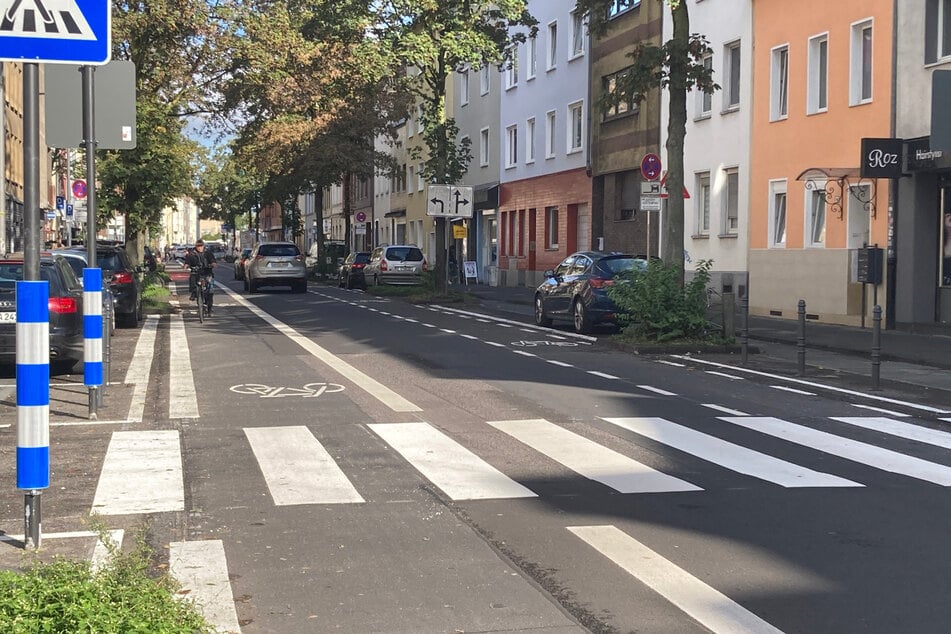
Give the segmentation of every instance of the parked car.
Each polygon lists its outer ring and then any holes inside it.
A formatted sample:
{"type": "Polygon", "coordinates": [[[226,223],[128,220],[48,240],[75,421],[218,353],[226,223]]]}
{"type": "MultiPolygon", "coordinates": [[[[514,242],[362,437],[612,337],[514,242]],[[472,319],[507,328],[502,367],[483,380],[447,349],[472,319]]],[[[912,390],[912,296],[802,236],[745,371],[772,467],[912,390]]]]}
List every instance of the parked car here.
{"type": "Polygon", "coordinates": [[[571,254],[553,270],[545,271],[545,279],[537,288],[534,297],[534,309],[535,323],[541,326],[550,326],[554,319],[572,320],[576,332],[589,333],[595,324],[610,323],[616,324],[618,308],[607,293],[607,288],[613,285],[618,275],[637,269],[644,270],[647,266],[646,260],[625,254],[587,251],[571,254]]]}
{"type": "MultiPolygon", "coordinates": [[[[73,270],[63,257],[43,254],[40,258],[40,279],[49,281],[49,354],[51,371],[67,372],[79,361],[83,360],[84,351],[83,328],[83,289],[73,270]]],[[[21,255],[12,255],[0,261],[0,364],[11,365],[16,363],[16,282],[24,279],[24,263],[21,255]]]]}
{"type": "Polygon", "coordinates": [[[253,250],[250,248],[243,248],[237,259],[234,260],[234,276],[235,280],[244,280],[245,276],[245,268],[247,260],[253,250]]]}
{"type": "MultiPolygon", "coordinates": [[[[66,249],[54,250],[50,255],[57,255],[63,258],[73,270],[79,281],[80,285],[84,285],[83,278],[83,269],[87,267],[87,261],[85,251],[66,249]]],[[[114,297],[108,285],[104,284],[102,291],[103,317],[108,319],[111,325],[110,334],[115,331],[115,304],[114,297]]]]}
{"type": "MultiPolygon", "coordinates": [[[[96,254],[96,266],[102,269],[104,285],[108,287],[114,298],[117,325],[134,328],[143,317],[141,267],[133,266],[124,246],[114,245],[97,245],[96,254]]],[[[86,254],[86,247],[71,247],[65,250],[86,254]]]]}
{"type": "Polygon", "coordinates": [[[366,284],[366,280],[364,274],[365,266],[369,262],[371,253],[369,252],[353,252],[349,254],[340,267],[338,274],[338,286],[342,286],[348,289],[359,287],[365,288],[366,284]]]}
{"type": "Polygon", "coordinates": [[[416,245],[391,245],[378,247],[371,253],[370,260],[364,268],[364,275],[368,283],[375,285],[386,284],[418,284],[422,282],[422,275],[427,269],[427,263],[421,250],[416,245]]]}
{"type": "Polygon", "coordinates": [[[261,286],[289,285],[294,292],[300,293],[307,292],[307,272],[303,255],[295,244],[291,242],[269,242],[259,244],[252,250],[245,267],[245,289],[255,294],[261,286]]]}

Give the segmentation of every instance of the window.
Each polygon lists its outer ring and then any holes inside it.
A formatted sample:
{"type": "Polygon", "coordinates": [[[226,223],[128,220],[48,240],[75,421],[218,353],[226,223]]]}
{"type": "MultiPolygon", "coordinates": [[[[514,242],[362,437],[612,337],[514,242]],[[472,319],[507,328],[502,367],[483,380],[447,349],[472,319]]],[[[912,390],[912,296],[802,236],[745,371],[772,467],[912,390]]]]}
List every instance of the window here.
{"type": "Polygon", "coordinates": [[[460,95],[461,93],[460,104],[463,106],[467,105],[469,101],[469,71],[465,70],[460,73],[460,95]]]}
{"type": "Polygon", "coordinates": [[[490,144],[489,128],[482,128],[480,131],[480,166],[484,167],[489,165],[490,149],[489,142],[490,144]]]}
{"type": "Polygon", "coordinates": [[[608,13],[609,18],[612,18],[631,9],[636,7],[640,4],[640,0],[613,0],[609,6],[608,13]]]}
{"type": "Polygon", "coordinates": [[[737,168],[730,168],[725,171],[726,175],[726,193],[723,203],[723,234],[738,234],[739,182],[739,174],[737,168]]]}
{"type": "Polygon", "coordinates": [[[770,196],[769,203],[769,245],[775,247],[784,247],[786,240],[786,220],[787,184],[785,179],[770,182],[769,187],[770,196]]]}
{"type": "Polygon", "coordinates": [[[525,163],[534,163],[535,159],[535,118],[533,117],[526,121],[526,144],[525,154],[526,156],[525,163]]]}
{"type": "Polygon", "coordinates": [[[730,110],[738,108],[740,104],[741,76],[741,53],[740,42],[736,42],[726,45],[724,52],[724,68],[723,72],[724,78],[723,96],[724,110],[730,110]]]}
{"type": "Polygon", "coordinates": [[[413,182],[415,182],[415,173],[415,166],[409,166],[408,170],[407,182],[411,188],[413,182]]]}
{"type": "Polygon", "coordinates": [[[806,233],[809,246],[824,246],[825,242],[826,220],[826,182],[815,182],[815,189],[806,189],[806,202],[807,206],[806,213],[807,222],[806,233]]]}
{"type": "Polygon", "coordinates": [[[571,16],[572,24],[571,47],[571,60],[584,54],[585,46],[585,28],[583,14],[576,12],[572,12],[571,16]]]}
{"type": "Polygon", "coordinates": [[[850,105],[858,105],[870,102],[872,98],[872,21],[869,19],[852,25],[851,33],[850,82],[850,105]]]}
{"type": "Polygon", "coordinates": [[[420,162],[417,167],[417,191],[424,191],[424,163],[420,162]]]}
{"type": "Polygon", "coordinates": [[[526,76],[526,80],[532,79],[536,76],[537,66],[537,37],[531,37],[528,41],[528,64],[526,76]]]}
{"type": "Polygon", "coordinates": [[[547,207],[545,211],[545,226],[546,248],[551,249],[557,249],[559,245],[558,225],[559,219],[558,207],[547,207]]]}
{"type": "Polygon", "coordinates": [[[548,43],[547,66],[547,70],[551,70],[556,67],[557,57],[557,22],[553,22],[548,25],[548,43]]]}
{"type": "Polygon", "coordinates": [[[555,154],[555,149],[556,115],[556,111],[549,111],[546,115],[546,142],[545,146],[546,150],[546,159],[554,158],[555,154]]]}
{"type": "MultiPolygon", "coordinates": [[[[702,118],[709,117],[712,110],[712,92],[703,91],[697,88],[697,118],[702,118]]],[[[704,69],[708,71],[712,71],[713,63],[712,55],[709,54],[704,57],[702,61],[704,69]]]]}
{"type": "Polygon", "coordinates": [[[516,166],[518,160],[517,125],[513,125],[506,128],[506,159],[505,168],[511,168],[516,166]]]}
{"type": "Polygon", "coordinates": [[[696,234],[704,236],[709,235],[710,221],[710,172],[697,174],[696,190],[697,194],[695,205],[696,205],[696,234]]]}
{"type": "Polygon", "coordinates": [[[788,65],[789,55],[788,44],[772,49],[771,80],[771,102],[770,119],[773,121],[786,118],[788,114],[788,65]]]}
{"type": "Polygon", "coordinates": [[[828,106],[828,34],[822,34],[809,39],[808,63],[807,108],[807,114],[813,114],[826,111],[828,106]]]}
{"type": "Polygon", "coordinates": [[[512,50],[512,56],[506,68],[506,89],[508,90],[518,85],[518,46],[516,45],[512,50]]]}
{"type": "Polygon", "coordinates": [[[568,106],[568,142],[567,151],[569,154],[583,150],[584,132],[584,123],[583,102],[577,102],[568,106]]]}
{"type": "Polygon", "coordinates": [[[929,64],[951,57],[951,0],[925,0],[925,63],[929,64]]]}
{"type": "Polygon", "coordinates": [[[489,93],[490,89],[490,70],[488,66],[483,66],[480,71],[480,94],[484,96],[489,93]]]}
{"type": "Polygon", "coordinates": [[[629,71],[626,69],[604,77],[602,81],[605,98],[608,102],[608,106],[603,115],[604,120],[608,120],[636,112],[637,108],[632,94],[623,97],[619,96],[623,80],[629,71]]]}

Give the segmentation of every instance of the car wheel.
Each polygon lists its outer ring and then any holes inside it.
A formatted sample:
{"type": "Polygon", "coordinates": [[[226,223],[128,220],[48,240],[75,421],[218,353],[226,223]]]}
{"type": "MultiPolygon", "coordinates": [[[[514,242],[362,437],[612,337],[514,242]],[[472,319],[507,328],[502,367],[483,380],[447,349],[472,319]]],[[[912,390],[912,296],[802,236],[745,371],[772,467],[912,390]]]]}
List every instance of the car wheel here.
{"type": "Polygon", "coordinates": [[[546,327],[552,326],[553,320],[546,315],[544,308],[544,303],[543,298],[540,294],[536,294],[534,302],[534,316],[536,325],[546,327]]]}
{"type": "Polygon", "coordinates": [[[584,304],[580,298],[577,298],[574,302],[572,311],[575,331],[581,334],[588,334],[591,330],[591,322],[584,304]]]}
{"type": "Polygon", "coordinates": [[[135,327],[137,324],[136,314],[134,310],[133,312],[127,313],[117,313],[116,315],[117,325],[128,328],[135,327]]]}

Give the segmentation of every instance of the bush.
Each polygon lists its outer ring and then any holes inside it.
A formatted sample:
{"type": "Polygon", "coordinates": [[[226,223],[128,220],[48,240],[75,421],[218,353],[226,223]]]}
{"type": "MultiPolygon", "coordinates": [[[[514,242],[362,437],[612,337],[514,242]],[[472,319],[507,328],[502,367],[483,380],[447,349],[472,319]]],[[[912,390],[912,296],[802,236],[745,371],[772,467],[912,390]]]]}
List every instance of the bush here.
{"type": "Polygon", "coordinates": [[[607,292],[621,310],[618,320],[626,333],[641,341],[665,342],[676,340],[707,340],[713,338],[712,330],[706,316],[707,295],[706,290],[710,277],[711,260],[703,260],[698,263],[695,274],[691,280],[681,288],[681,268],[676,265],[667,265],[659,260],[652,260],[645,270],[635,270],[621,278],[607,292]]]}

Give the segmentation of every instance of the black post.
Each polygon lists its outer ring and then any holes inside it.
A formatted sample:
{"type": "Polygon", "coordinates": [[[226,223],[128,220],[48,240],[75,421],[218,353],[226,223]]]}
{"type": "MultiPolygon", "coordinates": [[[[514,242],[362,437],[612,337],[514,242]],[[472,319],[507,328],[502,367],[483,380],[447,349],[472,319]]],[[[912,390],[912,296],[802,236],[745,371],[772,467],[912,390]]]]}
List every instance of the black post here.
{"type": "Polygon", "coordinates": [[[871,355],[872,365],[872,390],[880,390],[880,371],[881,333],[882,307],[876,304],[873,308],[873,320],[872,343],[871,355]]]}
{"type": "Polygon", "coordinates": [[[801,299],[798,302],[798,317],[799,325],[797,345],[798,353],[798,372],[799,376],[805,376],[806,339],[805,330],[806,318],[806,301],[801,299]]]}
{"type": "Polygon", "coordinates": [[[741,345],[742,363],[745,367],[748,361],[749,310],[749,305],[748,292],[743,294],[741,301],[741,307],[743,315],[743,326],[741,332],[741,345]]]}

